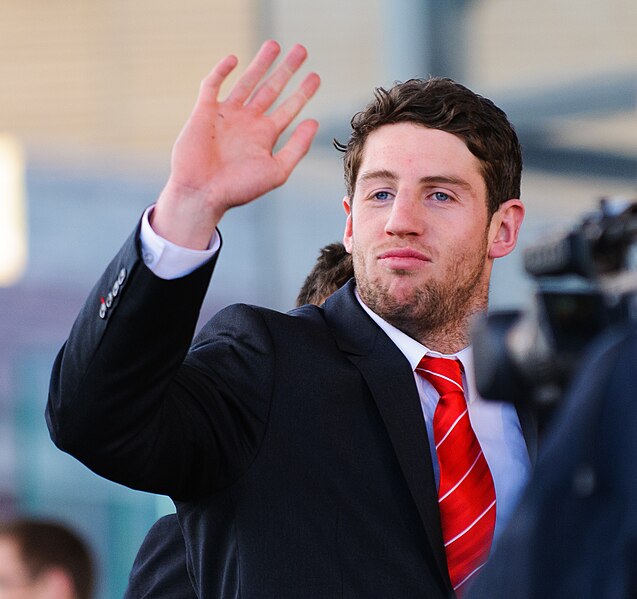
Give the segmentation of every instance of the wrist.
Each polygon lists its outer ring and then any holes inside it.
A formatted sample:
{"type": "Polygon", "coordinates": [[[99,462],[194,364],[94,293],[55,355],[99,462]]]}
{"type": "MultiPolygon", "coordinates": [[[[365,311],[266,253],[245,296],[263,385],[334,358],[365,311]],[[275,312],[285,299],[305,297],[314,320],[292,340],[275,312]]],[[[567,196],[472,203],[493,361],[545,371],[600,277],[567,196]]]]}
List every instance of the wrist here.
{"type": "Polygon", "coordinates": [[[150,223],[154,231],[163,238],[181,247],[197,250],[207,249],[217,226],[223,215],[223,211],[210,203],[209,194],[169,181],[162,191],[150,216],[150,223]]]}

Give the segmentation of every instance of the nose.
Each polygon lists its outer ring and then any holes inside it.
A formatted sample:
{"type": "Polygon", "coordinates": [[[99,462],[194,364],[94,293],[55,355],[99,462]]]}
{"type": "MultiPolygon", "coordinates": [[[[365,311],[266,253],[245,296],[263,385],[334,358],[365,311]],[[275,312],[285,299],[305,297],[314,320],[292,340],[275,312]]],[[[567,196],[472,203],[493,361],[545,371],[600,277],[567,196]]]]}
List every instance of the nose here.
{"type": "Polygon", "coordinates": [[[422,213],[422,209],[418,197],[414,194],[406,192],[399,192],[394,198],[385,227],[385,232],[390,235],[402,236],[411,235],[420,235],[423,231],[424,221],[422,213]]]}

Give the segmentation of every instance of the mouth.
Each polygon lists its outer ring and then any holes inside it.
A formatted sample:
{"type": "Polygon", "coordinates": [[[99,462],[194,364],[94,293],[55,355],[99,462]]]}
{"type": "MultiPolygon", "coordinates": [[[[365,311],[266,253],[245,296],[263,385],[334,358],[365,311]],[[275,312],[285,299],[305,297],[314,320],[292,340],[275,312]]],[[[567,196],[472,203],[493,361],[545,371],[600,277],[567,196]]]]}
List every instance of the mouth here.
{"type": "Polygon", "coordinates": [[[378,256],[378,260],[381,265],[392,270],[413,270],[422,267],[422,265],[431,261],[429,257],[422,252],[409,248],[394,248],[383,252],[378,256]]]}

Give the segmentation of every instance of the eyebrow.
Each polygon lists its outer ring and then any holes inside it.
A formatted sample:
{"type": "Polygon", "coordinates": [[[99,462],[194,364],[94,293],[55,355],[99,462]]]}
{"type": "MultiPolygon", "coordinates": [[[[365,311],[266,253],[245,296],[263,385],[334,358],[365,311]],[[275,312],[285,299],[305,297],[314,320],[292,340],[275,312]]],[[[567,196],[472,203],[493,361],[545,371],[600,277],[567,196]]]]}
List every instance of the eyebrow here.
{"type": "Polygon", "coordinates": [[[359,178],[359,182],[363,182],[376,179],[388,179],[393,181],[398,179],[397,174],[392,171],[385,169],[381,169],[379,170],[369,171],[361,174],[359,178]]]}
{"type": "Polygon", "coordinates": [[[421,183],[436,184],[446,184],[458,186],[462,188],[468,190],[473,189],[469,182],[459,177],[439,175],[440,176],[436,176],[422,177],[420,180],[421,183]]]}
{"type": "MultiPolygon", "coordinates": [[[[420,178],[419,182],[423,184],[445,184],[457,186],[467,190],[473,189],[469,182],[459,177],[442,175],[436,175],[434,176],[428,176],[420,178]]],[[[398,179],[398,175],[393,171],[385,169],[380,169],[363,173],[359,178],[359,182],[363,182],[378,179],[385,179],[395,181],[398,179]]]]}

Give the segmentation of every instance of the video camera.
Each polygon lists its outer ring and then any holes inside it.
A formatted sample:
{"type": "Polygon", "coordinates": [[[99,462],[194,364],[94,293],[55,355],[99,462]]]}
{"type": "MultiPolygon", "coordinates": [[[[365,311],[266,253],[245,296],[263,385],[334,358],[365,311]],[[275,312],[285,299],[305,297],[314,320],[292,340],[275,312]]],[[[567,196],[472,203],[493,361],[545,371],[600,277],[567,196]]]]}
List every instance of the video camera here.
{"type": "Polygon", "coordinates": [[[637,203],[602,198],[598,210],[587,215],[571,230],[552,236],[525,250],[524,269],[536,281],[537,289],[532,305],[528,310],[494,312],[477,321],[473,333],[474,356],[477,388],[482,397],[502,401],[527,402],[537,411],[540,430],[562,396],[582,358],[584,350],[595,337],[608,328],[635,320],[637,315],[637,203]]]}

